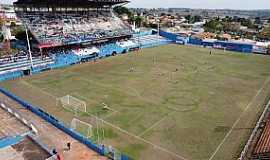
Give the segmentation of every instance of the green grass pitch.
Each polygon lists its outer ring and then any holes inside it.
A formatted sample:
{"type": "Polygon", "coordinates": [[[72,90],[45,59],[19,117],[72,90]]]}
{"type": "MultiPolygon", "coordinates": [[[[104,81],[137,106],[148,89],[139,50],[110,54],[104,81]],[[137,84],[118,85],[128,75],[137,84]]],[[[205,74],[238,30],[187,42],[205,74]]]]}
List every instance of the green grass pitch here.
{"type": "Polygon", "coordinates": [[[270,56],[250,55],[219,50],[212,50],[212,55],[209,54],[210,49],[188,46],[168,45],[130,53],[70,67],[46,72],[21,79],[3,82],[0,85],[28,101],[42,108],[68,124],[75,116],[55,103],[55,98],[67,95],[71,95],[86,102],[88,114],[80,114],[79,119],[94,125],[94,131],[98,130],[96,125],[98,121],[100,142],[107,145],[111,145],[124,152],[136,159],[151,160],[175,160],[179,159],[198,160],[226,160],[237,158],[255,123],[264,106],[265,101],[269,98],[270,86],[270,56]],[[104,103],[110,109],[104,110],[104,103]],[[100,119],[93,118],[97,115],[100,119]],[[103,124],[99,119],[104,120],[103,124]]]}

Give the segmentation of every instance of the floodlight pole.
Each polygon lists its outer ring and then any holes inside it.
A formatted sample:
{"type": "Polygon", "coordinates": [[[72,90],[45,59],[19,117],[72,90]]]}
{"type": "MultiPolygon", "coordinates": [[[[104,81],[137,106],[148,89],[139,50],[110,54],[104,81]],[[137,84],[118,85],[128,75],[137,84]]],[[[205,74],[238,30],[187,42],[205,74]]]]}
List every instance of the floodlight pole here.
{"type": "Polygon", "coordinates": [[[158,37],[160,34],[160,20],[159,19],[157,20],[158,24],[158,37]]]}
{"type": "Polygon", "coordinates": [[[25,27],[26,37],[27,37],[28,51],[31,65],[32,69],[33,67],[33,62],[31,48],[29,39],[28,30],[26,26],[25,27]]]}
{"type": "MultiPolygon", "coordinates": [[[[140,39],[140,30],[139,26],[137,31],[136,26],[136,21],[134,21],[134,27],[135,31],[138,35],[137,34],[138,37],[137,38],[139,50],[141,48],[140,39]]],[[[136,15],[136,17],[137,17],[137,16],[136,15]]]]}
{"type": "Polygon", "coordinates": [[[157,40],[159,44],[160,29],[160,20],[158,16],[157,17],[156,21],[157,23],[157,28],[158,36],[158,40],[157,40]]]}
{"type": "Polygon", "coordinates": [[[140,28],[138,31],[138,40],[139,50],[141,48],[140,39],[140,28]]]}

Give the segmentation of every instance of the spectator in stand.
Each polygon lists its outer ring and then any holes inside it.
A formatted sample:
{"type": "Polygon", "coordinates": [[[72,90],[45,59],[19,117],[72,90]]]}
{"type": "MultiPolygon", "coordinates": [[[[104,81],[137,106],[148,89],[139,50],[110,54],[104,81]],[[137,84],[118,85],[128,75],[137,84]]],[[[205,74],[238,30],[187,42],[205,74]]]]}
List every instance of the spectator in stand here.
{"type": "Polygon", "coordinates": [[[64,44],[72,42],[83,41],[89,41],[100,38],[105,37],[117,36],[122,35],[132,34],[131,30],[118,18],[113,16],[109,11],[103,11],[98,17],[90,15],[94,15],[97,13],[80,14],[80,12],[72,13],[65,13],[65,16],[55,14],[53,15],[49,13],[42,13],[40,14],[36,13],[32,16],[28,14],[27,15],[21,14],[19,16],[24,23],[28,24],[29,29],[30,29],[40,43],[49,44],[64,44]]]}

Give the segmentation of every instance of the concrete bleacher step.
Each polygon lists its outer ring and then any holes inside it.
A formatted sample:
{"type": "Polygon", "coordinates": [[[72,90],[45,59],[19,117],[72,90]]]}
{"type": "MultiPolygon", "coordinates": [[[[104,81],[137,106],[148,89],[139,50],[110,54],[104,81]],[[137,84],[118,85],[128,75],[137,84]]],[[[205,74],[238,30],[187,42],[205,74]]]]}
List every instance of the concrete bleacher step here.
{"type": "MultiPolygon", "coordinates": [[[[148,35],[146,36],[140,37],[140,41],[144,41],[142,42],[147,41],[153,41],[153,42],[158,40],[162,41],[164,41],[162,40],[167,41],[167,39],[163,37],[155,35],[148,35]]],[[[135,38],[131,38],[133,39],[131,40],[138,41],[138,38],[136,37],[135,38]]]]}
{"type": "Polygon", "coordinates": [[[5,71],[17,68],[21,68],[29,66],[30,63],[28,62],[26,63],[25,63],[18,65],[11,66],[2,68],[0,68],[0,71],[5,71]]]}
{"type": "MultiPolygon", "coordinates": [[[[31,61],[27,59],[29,58],[24,58],[22,59],[18,59],[18,61],[17,62],[13,62],[0,65],[0,70],[2,68],[11,67],[17,65],[25,64],[26,63],[31,61]]],[[[35,61],[39,61],[42,59],[38,58],[33,58],[33,64],[35,61]]],[[[51,59],[48,57],[46,59],[45,57],[45,61],[47,59],[51,59]]]]}
{"type": "Polygon", "coordinates": [[[132,39],[136,44],[140,43],[142,48],[146,48],[159,45],[166,44],[170,42],[171,42],[171,41],[161,36],[155,35],[149,35],[145,36],[140,37],[140,39],[137,38],[139,37],[133,37],[132,39]],[[137,41],[139,40],[140,42],[137,41]]]}
{"type": "Polygon", "coordinates": [[[0,64],[0,68],[3,67],[7,67],[13,65],[15,63],[23,63],[28,60],[28,58],[24,58],[22,59],[18,59],[17,62],[9,62],[2,64],[0,64]]]}
{"type": "MultiPolygon", "coordinates": [[[[25,62],[20,64],[16,64],[16,63],[12,66],[7,67],[3,67],[3,69],[0,65],[0,71],[5,71],[17,69],[24,68],[22,69],[27,69],[28,66],[30,69],[31,65],[30,61],[25,61],[25,62]]],[[[50,58],[48,58],[44,60],[38,59],[33,59],[33,65],[36,66],[41,65],[45,63],[53,63],[53,60],[50,58]]]]}
{"type": "Polygon", "coordinates": [[[34,66],[38,66],[43,65],[54,63],[55,62],[51,59],[47,59],[48,60],[43,61],[45,60],[42,61],[39,61],[35,63],[33,63],[34,66]]]}

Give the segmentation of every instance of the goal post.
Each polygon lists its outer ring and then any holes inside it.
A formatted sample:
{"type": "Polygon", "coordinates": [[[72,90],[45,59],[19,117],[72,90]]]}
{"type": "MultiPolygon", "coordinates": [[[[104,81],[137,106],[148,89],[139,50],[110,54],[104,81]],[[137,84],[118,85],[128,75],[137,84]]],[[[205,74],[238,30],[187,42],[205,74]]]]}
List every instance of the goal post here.
{"type": "Polygon", "coordinates": [[[77,98],[70,95],[67,95],[57,99],[57,103],[60,103],[61,106],[66,109],[75,113],[76,116],[79,112],[87,112],[86,106],[86,102],[83,101],[77,98]]]}
{"type": "Polygon", "coordinates": [[[76,118],[73,118],[70,125],[71,125],[71,128],[84,136],[89,139],[90,138],[92,138],[94,136],[93,131],[93,126],[90,124],[86,122],[80,120],[76,118]]]}

